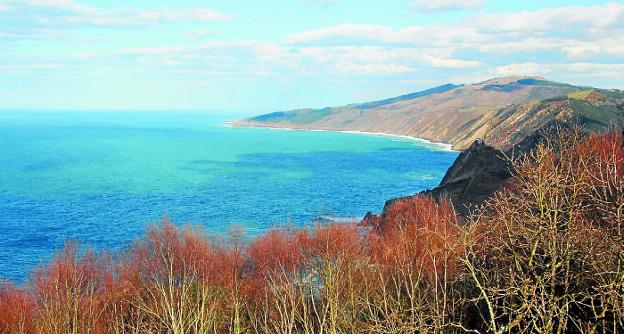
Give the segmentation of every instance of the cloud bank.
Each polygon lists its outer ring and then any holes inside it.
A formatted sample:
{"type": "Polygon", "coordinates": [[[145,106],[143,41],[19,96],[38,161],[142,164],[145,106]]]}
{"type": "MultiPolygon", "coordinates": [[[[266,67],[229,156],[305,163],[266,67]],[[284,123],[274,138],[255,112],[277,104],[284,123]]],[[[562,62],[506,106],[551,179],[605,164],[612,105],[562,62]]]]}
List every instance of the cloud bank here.
{"type": "MultiPolygon", "coordinates": [[[[409,1],[403,4],[404,15],[421,19],[420,15],[458,15],[453,19],[425,23],[418,19],[406,20],[407,24],[395,24],[381,20],[325,21],[314,18],[300,28],[287,29],[297,23],[282,23],[267,13],[260,13],[265,19],[257,21],[258,12],[243,14],[229,10],[209,8],[163,7],[94,6],[71,0],[0,1],[0,47],[6,52],[0,53],[0,82],[9,87],[16,86],[11,80],[28,77],[50,80],[57,77],[69,81],[87,75],[98,76],[93,82],[114,75],[129,78],[146,78],[147,83],[176,81],[176,85],[206,85],[252,89],[271,89],[283,83],[282,90],[289,91],[301,82],[321,90],[331,88],[342,95],[361,84],[364,92],[377,91],[380,98],[448,82],[460,83],[473,82],[497,76],[520,75],[540,75],[548,78],[572,83],[611,86],[623,85],[624,69],[624,4],[616,2],[595,5],[567,6],[526,11],[492,11],[484,1],[443,1],[410,3],[418,12],[409,11],[409,1]],[[247,37],[272,26],[277,27],[270,38],[247,37]],[[432,11],[479,9],[450,14],[424,14],[432,11]]],[[[331,5],[336,0],[292,1],[298,13],[310,11],[309,5],[331,5]]],[[[336,7],[329,6],[321,11],[330,14],[336,7]]],[[[344,96],[349,102],[354,97],[344,96]]]]}

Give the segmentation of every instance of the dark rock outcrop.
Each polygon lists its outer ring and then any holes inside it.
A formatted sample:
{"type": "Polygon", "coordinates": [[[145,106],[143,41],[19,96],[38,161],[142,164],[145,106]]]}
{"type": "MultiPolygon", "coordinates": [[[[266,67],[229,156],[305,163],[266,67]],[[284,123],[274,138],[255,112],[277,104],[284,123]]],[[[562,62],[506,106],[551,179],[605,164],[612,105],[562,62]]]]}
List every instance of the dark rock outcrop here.
{"type": "Polygon", "coordinates": [[[493,147],[478,139],[466,150],[460,154],[453,164],[449,169],[438,187],[422,192],[416,195],[428,195],[435,198],[446,197],[450,199],[458,212],[463,216],[467,214],[470,207],[481,204],[503,185],[507,182],[511,175],[511,166],[509,161],[503,152],[493,147]]]}
{"type": "Polygon", "coordinates": [[[414,195],[396,198],[388,200],[379,216],[368,212],[360,224],[364,226],[383,226],[385,213],[391,210],[396,202],[408,199],[414,196],[430,196],[437,200],[443,197],[450,199],[456,210],[462,217],[466,217],[471,207],[481,204],[509,180],[511,176],[511,165],[504,152],[493,147],[478,139],[471,146],[459,155],[442,180],[439,186],[414,195]]]}
{"type": "MultiPolygon", "coordinates": [[[[362,220],[359,224],[361,226],[379,226],[381,222],[381,218],[370,211],[368,211],[362,220]]],[[[386,210],[387,209],[389,205],[388,200],[384,205],[384,210],[386,210]]]]}
{"type": "MultiPolygon", "coordinates": [[[[523,140],[504,152],[487,144],[482,140],[477,140],[467,149],[460,154],[447,172],[438,186],[432,189],[421,192],[411,196],[400,197],[386,201],[384,208],[378,216],[369,211],[361,222],[362,226],[383,226],[386,212],[392,210],[394,203],[416,196],[429,196],[435,199],[448,198],[462,218],[466,218],[470,214],[470,209],[482,204],[509,181],[512,175],[512,166],[509,157],[522,155],[529,152],[548,137],[559,131],[573,131],[574,124],[554,120],[545,124],[538,130],[526,136],[523,140]]],[[[586,134],[592,133],[594,131],[587,131],[586,134]]]]}

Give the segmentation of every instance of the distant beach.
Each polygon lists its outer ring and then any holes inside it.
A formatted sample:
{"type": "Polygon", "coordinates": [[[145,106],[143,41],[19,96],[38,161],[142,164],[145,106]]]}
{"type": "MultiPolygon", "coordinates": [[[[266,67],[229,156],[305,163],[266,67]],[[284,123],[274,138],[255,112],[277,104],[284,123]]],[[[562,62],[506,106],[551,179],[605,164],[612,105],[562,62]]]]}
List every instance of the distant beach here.
{"type": "Polygon", "coordinates": [[[308,129],[284,127],[261,126],[245,125],[234,125],[232,121],[223,122],[223,126],[228,128],[237,127],[258,128],[262,128],[274,130],[297,131],[326,132],[344,133],[353,134],[375,136],[379,136],[399,138],[406,139],[413,141],[431,145],[438,146],[445,151],[456,151],[452,148],[452,144],[440,142],[436,142],[421,138],[411,136],[380,132],[373,132],[350,130],[340,130],[318,129],[308,129]]]}

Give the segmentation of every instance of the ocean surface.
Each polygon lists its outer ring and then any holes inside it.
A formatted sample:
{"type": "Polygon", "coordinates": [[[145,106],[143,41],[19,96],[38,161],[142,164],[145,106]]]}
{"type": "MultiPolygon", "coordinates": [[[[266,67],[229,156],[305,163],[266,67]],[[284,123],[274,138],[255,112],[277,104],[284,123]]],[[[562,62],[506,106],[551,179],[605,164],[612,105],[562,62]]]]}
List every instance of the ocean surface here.
{"type": "Polygon", "coordinates": [[[231,226],[238,226],[250,239],[275,226],[311,224],[321,216],[342,219],[360,219],[369,210],[379,212],[386,200],[436,186],[457,155],[443,146],[401,138],[344,133],[278,130],[224,127],[223,122],[228,118],[199,113],[103,112],[0,112],[0,278],[21,283],[38,264],[51,258],[67,240],[74,240],[98,250],[121,250],[144,233],[146,226],[157,221],[167,212],[178,224],[189,223],[202,225],[209,234],[224,235],[231,226]]]}

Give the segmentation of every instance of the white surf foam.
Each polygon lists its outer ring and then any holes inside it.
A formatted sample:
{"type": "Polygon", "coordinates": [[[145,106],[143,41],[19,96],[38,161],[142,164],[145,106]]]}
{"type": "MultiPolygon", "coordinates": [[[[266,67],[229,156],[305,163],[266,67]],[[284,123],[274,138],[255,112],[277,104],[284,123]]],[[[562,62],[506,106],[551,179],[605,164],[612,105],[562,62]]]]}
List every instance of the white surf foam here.
{"type": "MultiPolygon", "coordinates": [[[[452,149],[452,144],[439,142],[435,142],[425,139],[407,135],[402,135],[389,133],[379,132],[373,132],[350,130],[340,130],[318,129],[306,129],[296,128],[282,127],[260,126],[256,126],[246,125],[241,127],[264,128],[273,130],[296,131],[325,132],[343,133],[374,136],[378,136],[391,137],[405,139],[433,146],[434,148],[445,151],[456,151],[452,149]]],[[[227,122],[223,125],[229,127],[233,127],[232,122],[227,122]]]]}

